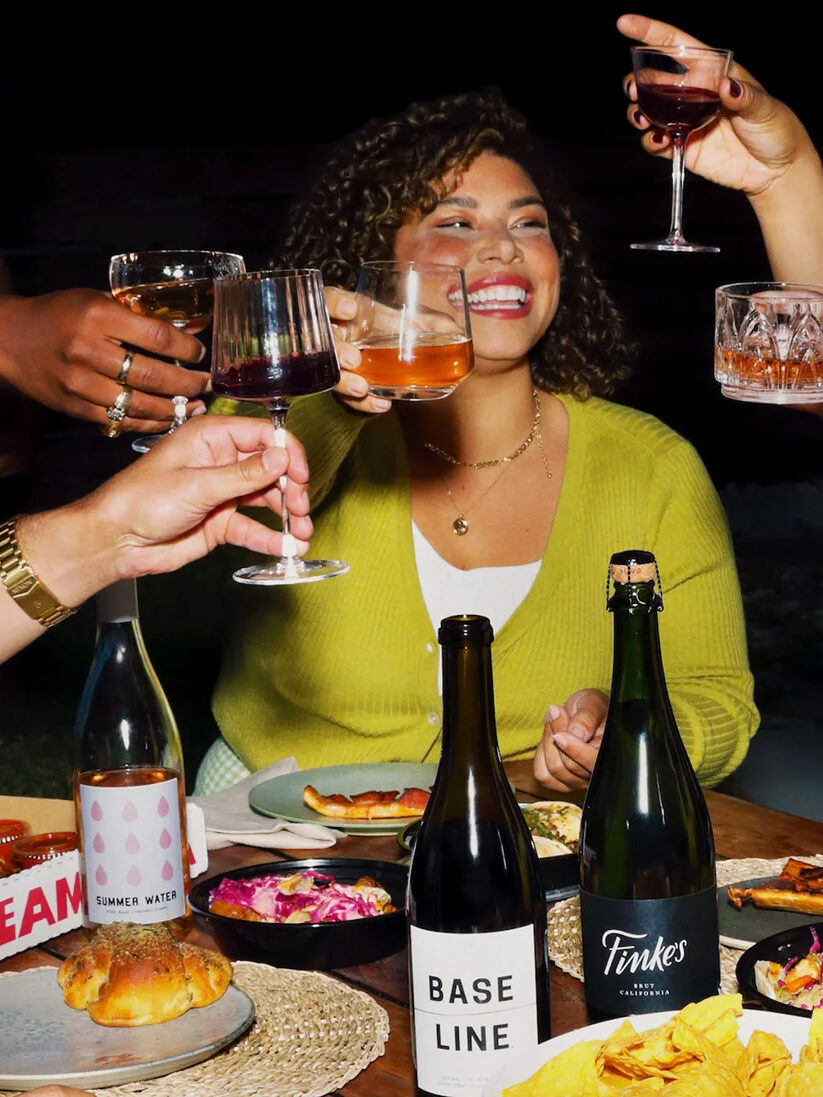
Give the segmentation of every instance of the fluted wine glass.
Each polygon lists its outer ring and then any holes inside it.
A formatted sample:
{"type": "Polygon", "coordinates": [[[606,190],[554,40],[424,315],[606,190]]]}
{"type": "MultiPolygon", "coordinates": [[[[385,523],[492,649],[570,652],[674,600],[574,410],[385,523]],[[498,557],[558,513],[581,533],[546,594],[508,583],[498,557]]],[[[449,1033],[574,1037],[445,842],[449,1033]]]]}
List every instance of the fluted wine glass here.
{"type": "Polygon", "coordinates": [[[690,134],[714,121],[720,110],[719,86],[727,74],[732,58],[732,51],[707,47],[673,45],[656,47],[634,46],[631,50],[638,105],[653,126],[666,130],[672,142],[672,201],[669,234],[662,240],[631,244],[632,249],[684,252],[719,252],[718,246],[692,244],[683,237],[682,217],[685,147],[690,134]]]}
{"type": "MultiPolygon", "coordinates": [[[[109,277],[112,294],[116,300],[138,314],[166,321],[193,334],[203,331],[209,324],[213,308],[213,279],[245,272],[243,256],[225,252],[193,250],[162,250],[127,253],[114,256],[110,260],[109,277]]],[[[140,453],[145,453],[186,421],[188,399],[183,396],[173,396],[174,420],[169,430],[159,434],[139,435],[132,443],[132,449],[140,453]]]]}
{"type": "MultiPolygon", "coordinates": [[[[211,369],[213,391],[234,399],[254,401],[266,407],[276,429],[276,445],[286,447],[285,421],[292,398],[330,390],[340,378],[321,274],[317,269],[252,272],[215,281],[215,310],[211,369]]],[[[286,504],[287,476],[279,478],[282,502],[283,558],[270,564],[245,567],[234,573],[234,579],[241,583],[264,585],[287,585],[321,580],[346,573],[350,566],[337,560],[302,560],[297,556],[286,504]]]]}

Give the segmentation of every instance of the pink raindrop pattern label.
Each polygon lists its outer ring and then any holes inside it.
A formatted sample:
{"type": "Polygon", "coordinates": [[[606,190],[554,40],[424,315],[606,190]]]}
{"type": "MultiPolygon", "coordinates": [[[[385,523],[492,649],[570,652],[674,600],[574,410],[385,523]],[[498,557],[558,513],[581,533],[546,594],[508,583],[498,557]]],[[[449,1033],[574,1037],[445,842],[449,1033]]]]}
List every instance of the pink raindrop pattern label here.
{"type": "Polygon", "coordinates": [[[168,781],[136,786],[80,786],[81,815],[83,835],[83,856],[89,917],[92,922],[107,923],[126,920],[144,924],[181,917],[186,911],[183,870],[183,837],[178,809],[178,781],[174,778],[168,781]]]}

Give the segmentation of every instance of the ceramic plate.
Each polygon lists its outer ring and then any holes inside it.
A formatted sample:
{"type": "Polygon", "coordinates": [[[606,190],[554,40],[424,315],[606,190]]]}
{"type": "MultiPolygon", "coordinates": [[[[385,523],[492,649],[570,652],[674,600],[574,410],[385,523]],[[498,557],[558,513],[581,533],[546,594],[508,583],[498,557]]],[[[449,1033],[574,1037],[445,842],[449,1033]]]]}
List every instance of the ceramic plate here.
{"type": "Polygon", "coordinates": [[[402,790],[412,787],[428,789],[433,785],[437,769],[434,763],[374,763],[368,764],[333,766],[300,771],[271,779],[253,788],[249,795],[249,804],[252,809],[262,814],[295,822],[307,822],[329,826],[350,833],[395,834],[408,825],[409,818],[364,820],[342,820],[321,815],[306,806],[303,801],[303,790],[307,784],[313,785],[321,795],[341,794],[346,796],[372,790],[402,790]]]}
{"type": "Polygon", "coordinates": [[[193,1010],[165,1023],[128,1028],[111,1028],[95,1024],[86,1013],[67,1006],[56,980],[57,968],[40,968],[0,978],[0,1089],[27,1090],[48,1084],[61,1084],[82,1088],[99,1088],[164,1076],[210,1057],[244,1033],[254,1021],[255,1005],[246,993],[231,985],[218,1002],[193,1010]]]}
{"type": "MultiPolygon", "coordinates": [[[[582,1040],[603,1040],[621,1024],[623,1019],[615,1019],[587,1026],[559,1036],[541,1045],[529,1055],[511,1060],[490,1078],[483,1090],[482,1097],[500,1097],[502,1090],[526,1080],[550,1059],[562,1051],[582,1040]]],[[[796,1061],[801,1047],[807,1042],[809,1030],[809,1019],[756,1010],[744,1010],[738,1021],[738,1034],[743,1043],[747,1043],[753,1031],[758,1029],[780,1036],[796,1061]]],[[[630,1019],[638,1031],[657,1027],[675,1015],[672,1011],[633,1016],[630,1019]]]]}
{"type": "Polygon", "coordinates": [[[764,938],[797,927],[821,921],[820,915],[809,915],[795,912],[758,908],[747,902],[739,911],[728,899],[726,887],[755,887],[775,880],[773,876],[737,881],[733,884],[718,888],[718,917],[720,942],[732,948],[746,949],[764,938]]]}

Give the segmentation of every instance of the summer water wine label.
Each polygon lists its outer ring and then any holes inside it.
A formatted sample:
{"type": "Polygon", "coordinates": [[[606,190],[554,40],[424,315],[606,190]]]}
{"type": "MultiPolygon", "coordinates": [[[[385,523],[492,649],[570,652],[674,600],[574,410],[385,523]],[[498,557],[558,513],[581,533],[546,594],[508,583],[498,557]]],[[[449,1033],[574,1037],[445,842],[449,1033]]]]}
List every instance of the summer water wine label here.
{"type": "Polygon", "coordinates": [[[97,923],[124,921],[151,923],[182,917],[186,912],[185,889],[181,851],[182,841],[178,800],[178,778],[155,783],[125,787],[79,786],[84,847],[86,895],[90,917],[97,923]]]}
{"type": "Polygon", "coordinates": [[[653,554],[638,550],[613,555],[609,574],[615,589],[607,604],[614,615],[614,659],[610,702],[602,742],[586,796],[580,831],[580,896],[586,1000],[590,1015],[603,1017],[676,1008],[718,992],[719,964],[714,849],[711,825],[704,799],[674,719],[664,678],[657,623],[663,600],[654,588],[658,572],[653,554]]]}

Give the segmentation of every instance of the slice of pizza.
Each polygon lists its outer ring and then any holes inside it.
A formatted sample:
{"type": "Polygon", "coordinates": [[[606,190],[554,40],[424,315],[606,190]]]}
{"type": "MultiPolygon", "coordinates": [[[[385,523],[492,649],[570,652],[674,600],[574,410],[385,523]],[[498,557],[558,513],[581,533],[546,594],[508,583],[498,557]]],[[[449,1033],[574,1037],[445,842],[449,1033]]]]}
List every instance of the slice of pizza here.
{"type": "Polygon", "coordinates": [[[414,818],[423,816],[430,795],[427,790],[416,788],[407,788],[399,796],[397,790],[378,791],[371,790],[348,797],[340,794],[322,795],[311,785],[306,785],[303,795],[304,803],[317,813],[331,818],[348,819],[414,818]]]}

